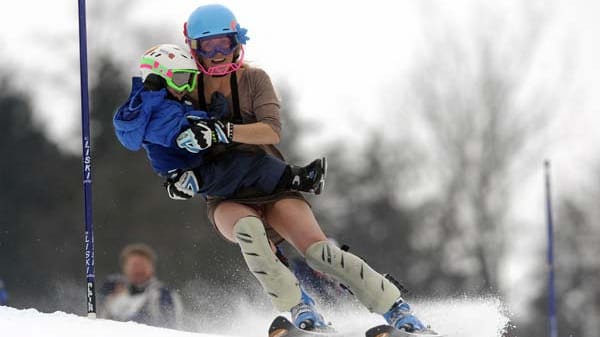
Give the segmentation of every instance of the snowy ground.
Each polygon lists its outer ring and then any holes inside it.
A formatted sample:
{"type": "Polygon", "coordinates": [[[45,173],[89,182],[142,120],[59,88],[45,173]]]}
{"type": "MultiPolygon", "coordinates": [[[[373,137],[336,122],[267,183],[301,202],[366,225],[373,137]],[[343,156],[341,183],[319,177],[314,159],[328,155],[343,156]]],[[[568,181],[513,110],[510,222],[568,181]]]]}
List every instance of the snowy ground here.
{"type": "MultiPolygon", "coordinates": [[[[139,336],[148,337],[217,337],[226,336],[249,337],[266,337],[272,314],[262,313],[251,309],[239,311],[233,319],[240,324],[235,327],[228,323],[220,333],[200,333],[184,332],[147,326],[131,322],[117,322],[99,319],[94,320],[63,312],[41,313],[34,309],[20,310],[0,305],[0,334],[4,337],[131,337],[139,336]]],[[[420,317],[437,330],[444,333],[449,337],[500,337],[509,320],[500,301],[496,299],[469,299],[465,298],[423,303],[414,303],[413,307],[420,317]]],[[[344,337],[356,337],[363,336],[362,331],[371,326],[383,323],[382,318],[361,309],[354,309],[342,314],[324,312],[340,331],[344,337]]]]}

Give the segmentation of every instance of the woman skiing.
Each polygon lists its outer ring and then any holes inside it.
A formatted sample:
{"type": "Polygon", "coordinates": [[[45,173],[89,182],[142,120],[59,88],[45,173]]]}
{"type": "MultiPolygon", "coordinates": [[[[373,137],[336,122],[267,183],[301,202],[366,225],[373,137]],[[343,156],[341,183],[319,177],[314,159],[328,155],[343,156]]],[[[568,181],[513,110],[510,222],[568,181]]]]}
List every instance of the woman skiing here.
{"type": "MultiPolygon", "coordinates": [[[[224,96],[216,92],[212,98],[213,103],[209,110],[202,111],[194,110],[186,101],[189,92],[195,90],[199,72],[193,59],[187,50],[172,44],[161,44],[148,49],[140,59],[140,77],[132,77],[132,89],[128,100],[118,108],[113,119],[116,136],[123,146],[135,152],[143,147],[155,172],[168,179],[165,185],[170,197],[177,200],[189,199],[198,194],[228,197],[234,195],[239,188],[251,186],[269,194],[281,190],[293,190],[320,194],[324,184],[326,165],[325,158],[318,159],[304,167],[290,165],[277,158],[264,154],[253,154],[233,152],[227,159],[205,162],[204,151],[187,150],[189,140],[184,136],[178,137],[182,130],[190,126],[190,121],[204,120],[217,123],[218,119],[229,114],[227,102],[224,96]]],[[[205,149],[212,145],[212,137],[204,137],[201,143],[195,143],[191,146],[195,149],[205,149]]],[[[210,128],[203,131],[210,136],[210,128]]],[[[226,141],[223,132],[220,141],[226,141]]]]}
{"type": "MultiPolygon", "coordinates": [[[[382,315],[388,323],[398,329],[410,332],[424,332],[428,330],[412,312],[408,303],[403,299],[397,286],[388,279],[371,268],[360,258],[330,243],[314,216],[309,204],[299,192],[287,191],[269,195],[259,195],[248,189],[230,198],[209,196],[207,200],[209,219],[226,239],[239,245],[248,267],[259,281],[277,309],[282,312],[290,312],[294,325],[304,330],[328,330],[328,324],[315,308],[315,303],[301,287],[293,273],[276,257],[272,244],[286,240],[305,256],[307,263],[316,270],[332,276],[349,288],[359,301],[371,311],[382,315]]],[[[212,160],[217,161],[233,151],[263,152],[283,158],[276,146],[280,139],[280,111],[279,102],[269,77],[263,70],[245,65],[243,61],[247,30],[240,27],[233,13],[226,7],[214,4],[201,6],[192,12],[184,26],[184,34],[187,43],[201,73],[197,89],[191,96],[196,109],[207,111],[213,92],[221,92],[227,97],[233,113],[218,125],[200,121],[194,123],[180,136],[200,139],[207,127],[216,134],[225,129],[229,141],[237,145],[215,144],[207,151],[212,151],[212,160]]]]}

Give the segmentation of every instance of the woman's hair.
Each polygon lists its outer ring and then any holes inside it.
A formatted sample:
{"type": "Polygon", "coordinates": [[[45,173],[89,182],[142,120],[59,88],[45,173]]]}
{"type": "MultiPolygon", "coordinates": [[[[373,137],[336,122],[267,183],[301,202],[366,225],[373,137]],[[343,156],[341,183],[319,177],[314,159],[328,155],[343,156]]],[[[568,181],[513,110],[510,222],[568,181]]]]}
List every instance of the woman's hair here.
{"type": "Polygon", "coordinates": [[[241,52],[242,44],[238,43],[238,44],[235,49],[233,53],[233,62],[237,62],[239,59],[241,55],[241,52]]]}

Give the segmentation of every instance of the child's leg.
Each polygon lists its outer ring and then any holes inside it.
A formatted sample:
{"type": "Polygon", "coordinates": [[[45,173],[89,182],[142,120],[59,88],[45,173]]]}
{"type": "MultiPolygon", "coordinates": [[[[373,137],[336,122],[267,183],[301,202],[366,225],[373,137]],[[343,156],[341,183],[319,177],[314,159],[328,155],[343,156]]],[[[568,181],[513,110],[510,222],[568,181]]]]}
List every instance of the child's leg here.
{"type": "Polygon", "coordinates": [[[217,161],[208,165],[203,165],[201,174],[195,174],[202,177],[204,183],[201,192],[210,195],[225,197],[231,197],[241,191],[250,189],[257,190],[265,194],[271,194],[277,185],[287,166],[285,162],[274,157],[264,154],[257,154],[236,152],[232,152],[222,157],[217,161]]]}
{"type": "Polygon", "coordinates": [[[279,159],[270,155],[258,155],[253,157],[246,154],[242,155],[236,155],[231,159],[235,161],[245,160],[250,163],[243,166],[237,173],[244,171],[243,175],[237,188],[252,187],[260,190],[268,194],[283,191],[293,191],[306,192],[320,194],[323,189],[326,171],[326,158],[320,158],[303,167],[290,165],[279,159]]]}

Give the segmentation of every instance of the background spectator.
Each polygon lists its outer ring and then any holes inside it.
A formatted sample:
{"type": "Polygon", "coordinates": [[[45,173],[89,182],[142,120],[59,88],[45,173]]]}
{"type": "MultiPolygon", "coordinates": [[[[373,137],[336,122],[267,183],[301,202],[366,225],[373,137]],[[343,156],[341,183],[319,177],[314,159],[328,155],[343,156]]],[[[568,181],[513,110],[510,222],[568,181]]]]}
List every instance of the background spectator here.
{"type": "Polygon", "coordinates": [[[146,244],[137,243],[126,246],[121,252],[120,261],[123,275],[110,275],[101,289],[102,293],[106,295],[103,311],[100,317],[121,321],[133,321],[149,325],[171,328],[177,328],[181,326],[183,312],[180,298],[178,294],[164,286],[155,276],[156,253],[146,244]]]}

